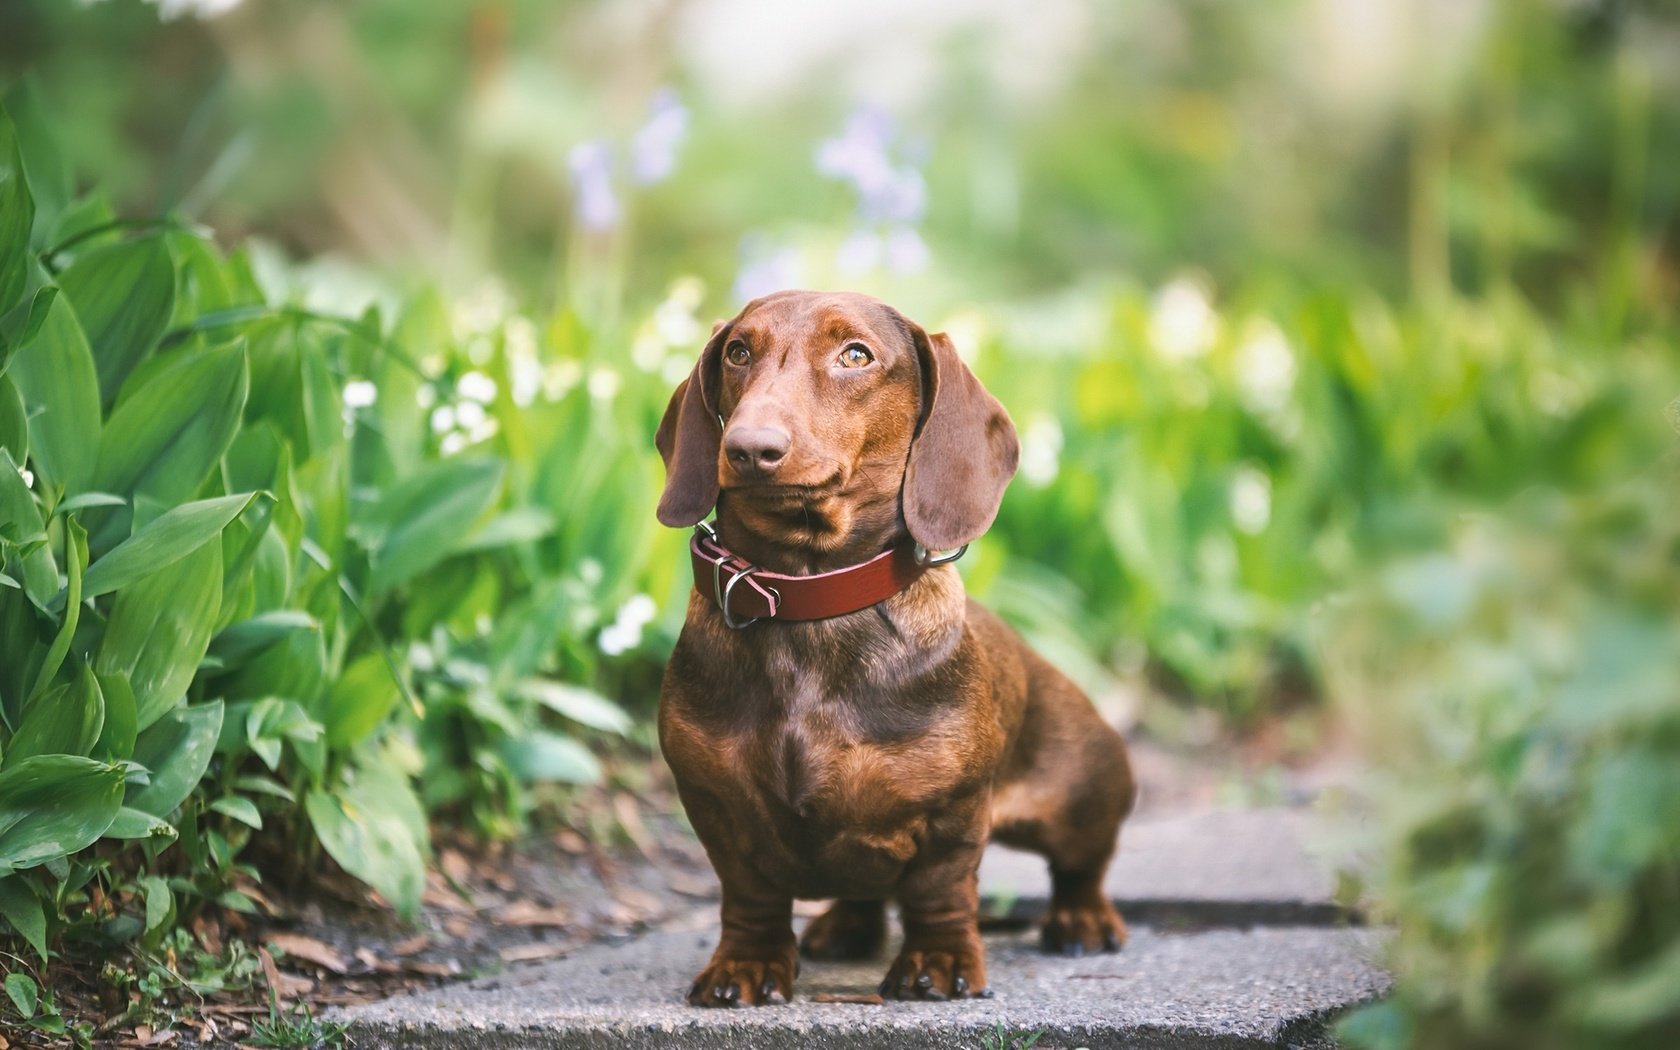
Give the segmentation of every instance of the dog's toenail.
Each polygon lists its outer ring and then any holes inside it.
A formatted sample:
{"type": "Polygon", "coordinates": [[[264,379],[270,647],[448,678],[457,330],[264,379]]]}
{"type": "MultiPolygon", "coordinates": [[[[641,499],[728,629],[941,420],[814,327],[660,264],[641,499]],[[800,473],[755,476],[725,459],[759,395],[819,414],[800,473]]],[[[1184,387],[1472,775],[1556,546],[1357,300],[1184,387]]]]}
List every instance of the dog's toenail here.
{"type": "Polygon", "coordinates": [[[988,987],[976,993],[976,997],[984,999],[989,999],[993,998],[995,993],[988,987]]]}
{"type": "Polygon", "coordinates": [[[958,975],[954,981],[954,987],[956,994],[961,995],[965,994],[969,987],[968,982],[965,977],[958,975]]]}
{"type": "Polygon", "coordinates": [[[917,988],[926,989],[932,987],[932,979],[931,975],[924,973],[919,976],[916,981],[917,988]]]}

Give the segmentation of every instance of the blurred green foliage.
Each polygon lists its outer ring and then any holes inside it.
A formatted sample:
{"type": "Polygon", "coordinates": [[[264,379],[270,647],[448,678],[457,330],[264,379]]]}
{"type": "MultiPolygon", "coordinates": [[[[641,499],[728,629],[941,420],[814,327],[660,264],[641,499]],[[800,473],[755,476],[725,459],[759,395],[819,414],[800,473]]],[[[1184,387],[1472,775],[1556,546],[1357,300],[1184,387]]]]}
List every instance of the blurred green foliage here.
{"type": "Polygon", "coordinates": [[[0,883],[0,915],[37,947],[76,936],[151,937],[250,874],[251,832],[325,848],[399,904],[411,901],[432,818],[513,835],[547,789],[600,776],[594,734],[640,733],[686,592],[678,535],[655,528],[653,424],[712,321],[779,284],[860,287],[949,332],[1019,424],[1024,465],[995,526],[963,563],[969,585],[1093,692],[1147,677],[1154,711],[1210,711],[1238,728],[1330,694],[1388,769],[1375,895],[1400,925],[1396,997],[1346,1030],[1370,1046],[1656,1046],[1673,1030],[1674,598],[1669,405],[1680,390],[1680,12],[1670,0],[1139,2],[780,11],[741,0],[555,4],[539,0],[248,0],[213,18],[192,0],[0,4],[0,77],[29,76],[8,98],[17,141],[0,145],[0,444],[34,484],[4,482],[0,776],[84,777],[94,818],[167,780],[138,846],[91,818],[69,823],[0,883]],[[170,565],[121,553],[177,514],[170,565]],[[215,711],[213,753],[171,762],[215,711]],[[86,886],[119,904],[95,916],[86,886]]]}

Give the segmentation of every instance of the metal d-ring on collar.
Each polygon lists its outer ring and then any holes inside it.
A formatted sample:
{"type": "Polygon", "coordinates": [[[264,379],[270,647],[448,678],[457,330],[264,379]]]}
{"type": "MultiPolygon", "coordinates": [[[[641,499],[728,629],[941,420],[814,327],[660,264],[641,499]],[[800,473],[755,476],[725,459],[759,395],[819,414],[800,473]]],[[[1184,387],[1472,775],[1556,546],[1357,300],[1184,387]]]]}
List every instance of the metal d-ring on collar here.
{"type": "MultiPolygon", "coordinates": [[[[727,627],[738,630],[757,622],[763,617],[753,617],[742,620],[736,619],[730,611],[729,602],[734,587],[744,578],[750,577],[757,571],[757,567],[750,565],[734,572],[726,584],[721,581],[722,561],[713,561],[713,596],[718,605],[724,621],[727,627]]],[[[716,531],[709,522],[701,522],[695,527],[715,543],[722,545],[716,531]]],[[[778,606],[783,602],[779,590],[767,584],[760,585],[774,596],[778,606]]]]}
{"type": "Polygon", "coordinates": [[[935,567],[953,562],[961,558],[968,548],[968,543],[947,552],[934,552],[918,543],[913,546],[914,557],[917,564],[928,568],[935,567]]]}

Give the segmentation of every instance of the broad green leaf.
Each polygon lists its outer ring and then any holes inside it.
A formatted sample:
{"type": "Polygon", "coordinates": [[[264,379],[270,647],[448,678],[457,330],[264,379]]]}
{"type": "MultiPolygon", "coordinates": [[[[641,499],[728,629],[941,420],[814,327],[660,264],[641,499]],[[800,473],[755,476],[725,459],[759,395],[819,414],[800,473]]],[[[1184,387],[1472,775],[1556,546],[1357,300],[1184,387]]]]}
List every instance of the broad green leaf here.
{"type": "Polygon", "coordinates": [[[102,492],[87,492],[69,498],[58,504],[54,509],[54,513],[61,515],[85,509],[119,506],[126,506],[128,501],[118,495],[102,492]]]}
{"type": "MultiPolygon", "coordinates": [[[[21,536],[43,535],[44,526],[31,492],[24,483],[16,462],[5,449],[0,449],[0,523],[9,523],[17,527],[21,536]]],[[[45,606],[59,589],[58,570],[50,546],[44,543],[22,559],[23,580],[27,593],[39,606],[45,606]]]]}
{"type": "Polygon", "coordinates": [[[117,591],[94,667],[102,674],[124,674],[132,686],[138,729],[143,731],[167,711],[181,702],[207,649],[220,606],[222,577],[221,544],[208,541],[186,556],[117,591]]]}
{"type": "Polygon", "coordinates": [[[75,679],[37,697],[25,705],[21,722],[5,755],[7,768],[36,755],[89,755],[100,735],[105,716],[103,696],[91,669],[84,663],[75,679]]]}
{"type": "Polygon", "coordinates": [[[216,701],[208,704],[178,708],[167,713],[137,738],[133,760],[151,771],[150,784],[130,790],[125,803],[128,807],[164,818],[183,801],[202,778],[212,756],[220,732],[223,713],[222,702],[216,701]]]}
{"type": "Polygon", "coordinates": [[[503,754],[511,769],[523,779],[533,781],[553,781],[578,784],[592,784],[600,782],[602,770],[596,757],[574,739],[542,730],[533,730],[524,736],[510,739],[503,745],[503,754]]]}
{"type": "Polygon", "coordinates": [[[327,744],[337,750],[347,750],[368,737],[385,719],[396,705],[400,693],[384,654],[378,651],[364,654],[350,664],[333,685],[328,696],[324,720],[327,744]]]}
{"type": "Polygon", "coordinates": [[[12,357],[8,374],[22,395],[28,415],[32,463],[37,474],[49,483],[73,494],[85,490],[95,465],[102,426],[98,381],[88,343],[72,306],[62,294],[53,299],[36,338],[12,357]]]}
{"type": "Polygon", "coordinates": [[[338,795],[317,789],[306,796],[304,808],[316,833],[326,850],[346,871],[377,889],[407,919],[416,913],[424,883],[425,860],[429,850],[423,810],[406,780],[394,770],[375,767],[354,769],[352,778],[338,795]]]}
{"type": "Polygon", "coordinates": [[[623,735],[632,727],[632,720],[618,705],[597,693],[579,686],[540,679],[527,679],[515,684],[514,691],[516,695],[535,701],[565,717],[590,727],[623,735]]]}
{"type": "Polygon", "coordinates": [[[40,899],[35,892],[20,876],[0,877],[0,917],[6,920],[35,950],[38,956],[44,961],[47,957],[45,913],[40,899]]]}
{"type": "Polygon", "coordinates": [[[102,674],[95,671],[104,701],[105,716],[100,735],[93,748],[93,757],[113,761],[125,761],[132,757],[138,730],[138,723],[133,690],[126,675],[118,674],[102,674]]]}
{"type": "Polygon", "coordinates": [[[236,789],[264,794],[292,803],[296,801],[294,793],[287,787],[270,778],[260,776],[248,775],[235,778],[231,784],[236,789]]]}
{"type": "Polygon", "coordinates": [[[248,372],[242,343],[196,355],[153,377],[119,405],[105,424],[93,483],[100,490],[127,496],[139,491],[165,503],[178,503],[193,495],[227,449],[238,427],[247,394],[248,372]]]}
{"type": "Polygon", "coordinates": [[[523,507],[507,511],[491,519],[458,546],[455,552],[471,552],[538,540],[552,534],[556,524],[553,516],[541,508],[523,507]]]}
{"type": "Polygon", "coordinates": [[[283,744],[289,739],[296,746],[317,741],[323,736],[324,729],[297,701],[276,697],[266,697],[251,704],[246,717],[246,743],[271,770],[277,768],[281,757],[283,744]]]}
{"type": "Polygon", "coordinates": [[[173,840],[178,834],[168,820],[124,806],[120,811],[102,838],[124,840],[149,839],[173,840]]]}
{"type": "Polygon", "coordinates": [[[13,123],[4,108],[0,106],[0,312],[8,311],[21,297],[28,274],[30,235],[35,213],[34,202],[29,191],[22,157],[13,123]]]}
{"type": "Polygon", "coordinates": [[[171,509],[150,522],[90,566],[83,582],[84,596],[96,597],[127,586],[186,556],[217,537],[225,526],[245,510],[260,494],[243,493],[188,503],[171,509]]]}
{"type": "Polygon", "coordinates": [[[34,757],[0,771],[0,876],[66,856],[96,841],[111,824],[122,804],[124,767],[61,754],[34,757]]]}
{"type": "Polygon", "coordinates": [[[26,462],[28,457],[28,421],[21,394],[9,378],[0,374],[0,452],[7,453],[14,463],[26,462]]]}
{"type": "Polygon", "coordinates": [[[167,883],[163,878],[153,875],[141,877],[140,883],[145,895],[145,931],[150,932],[163,925],[174,911],[174,902],[173,895],[167,883]]]}
{"type": "Polygon", "coordinates": [[[73,188],[72,174],[59,146],[53,117],[40,102],[40,93],[32,77],[27,76],[6,93],[4,105],[13,122],[25,173],[36,208],[34,247],[44,248],[45,229],[50,228],[69,201],[73,188]]]}
{"type": "Polygon", "coordinates": [[[39,990],[33,978],[23,973],[15,972],[5,976],[4,986],[8,996],[20,1016],[26,1021],[34,1017],[38,1006],[39,990]]]}
{"type": "Polygon", "coordinates": [[[77,521],[71,518],[66,525],[66,549],[67,583],[65,593],[64,619],[30,692],[31,697],[38,696],[48,687],[60,668],[74,636],[82,608],[83,581],[87,558],[87,535],[77,521]]]}
{"type": "Polygon", "coordinates": [[[0,312],[0,374],[5,373],[14,354],[30,344],[39,334],[58,292],[57,286],[47,285],[38,289],[27,303],[20,303],[7,312],[0,312]]]}
{"type": "Polygon", "coordinates": [[[262,613],[231,625],[219,632],[210,642],[208,653],[217,659],[225,669],[239,666],[289,633],[297,631],[319,632],[320,624],[305,611],[283,609],[262,613]]]}
{"type": "Polygon", "coordinates": [[[113,403],[126,377],[154,349],[172,313],[175,288],[174,267],[163,236],[151,236],[97,247],[78,255],[59,277],[58,284],[64,296],[75,306],[95,362],[103,406],[113,403]]]}
{"type": "Polygon", "coordinates": [[[371,550],[373,570],[368,589],[371,597],[402,584],[449,556],[494,502],[502,477],[502,463],[489,460],[449,460],[428,466],[394,486],[363,524],[364,538],[371,550]]]}
{"type": "Polygon", "coordinates": [[[287,631],[278,641],[242,663],[230,674],[216,679],[216,692],[228,699],[255,699],[273,696],[295,699],[308,711],[315,711],[328,683],[328,660],[322,631],[287,631]]]}
{"type": "Polygon", "coordinates": [[[210,805],[210,809],[247,825],[254,829],[260,830],[264,824],[257,808],[250,800],[237,796],[226,796],[215,800],[210,805]]]}

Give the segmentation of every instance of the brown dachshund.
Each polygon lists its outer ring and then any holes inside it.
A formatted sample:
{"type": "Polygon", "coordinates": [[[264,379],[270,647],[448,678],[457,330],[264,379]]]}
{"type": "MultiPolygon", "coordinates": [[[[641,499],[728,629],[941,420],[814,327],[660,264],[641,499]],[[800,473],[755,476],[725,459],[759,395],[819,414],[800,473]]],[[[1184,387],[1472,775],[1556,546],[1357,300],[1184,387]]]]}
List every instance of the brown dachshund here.
{"type": "Polygon", "coordinates": [[[668,526],[694,526],[716,508],[715,537],[696,540],[697,587],[663,681],[658,731],[684,807],[722,883],[722,938],[687,998],[701,1006],[779,1003],[792,997],[799,951],[814,959],[859,959],[879,955],[886,937],[885,901],[899,904],[905,939],[880,988],[887,997],[937,999],[989,995],[978,917],[977,867],[988,838],[1047,857],[1054,890],[1041,935],[1045,950],[1073,954],[1121,947],[1126,927],[1102,892],[1104,874],[1136,792],[1124,743],[1079,690],[992,613],[967,599],[955,567],[928,567],[932,553],[959,549],[989,528],[1018,460],[1015,430],[1002,406],[960,361],[945,334],[929,335],[889,306],[859,294],[784,292],[756,300],[715,330],[691,375],[673,394],[656,437],[668,474],[657,516],[668,526]],[[890,567],[891,594],[875,601],[861,582],[848,594],[857,611],[789,619],[779,615],[749,625],[744,610],[794,606],[794,584],[833,599],[826,573],[855,580],[866,563],[890,567]],[[838,899],[796,942],[790,925],[793,899],[838,899]]]}

